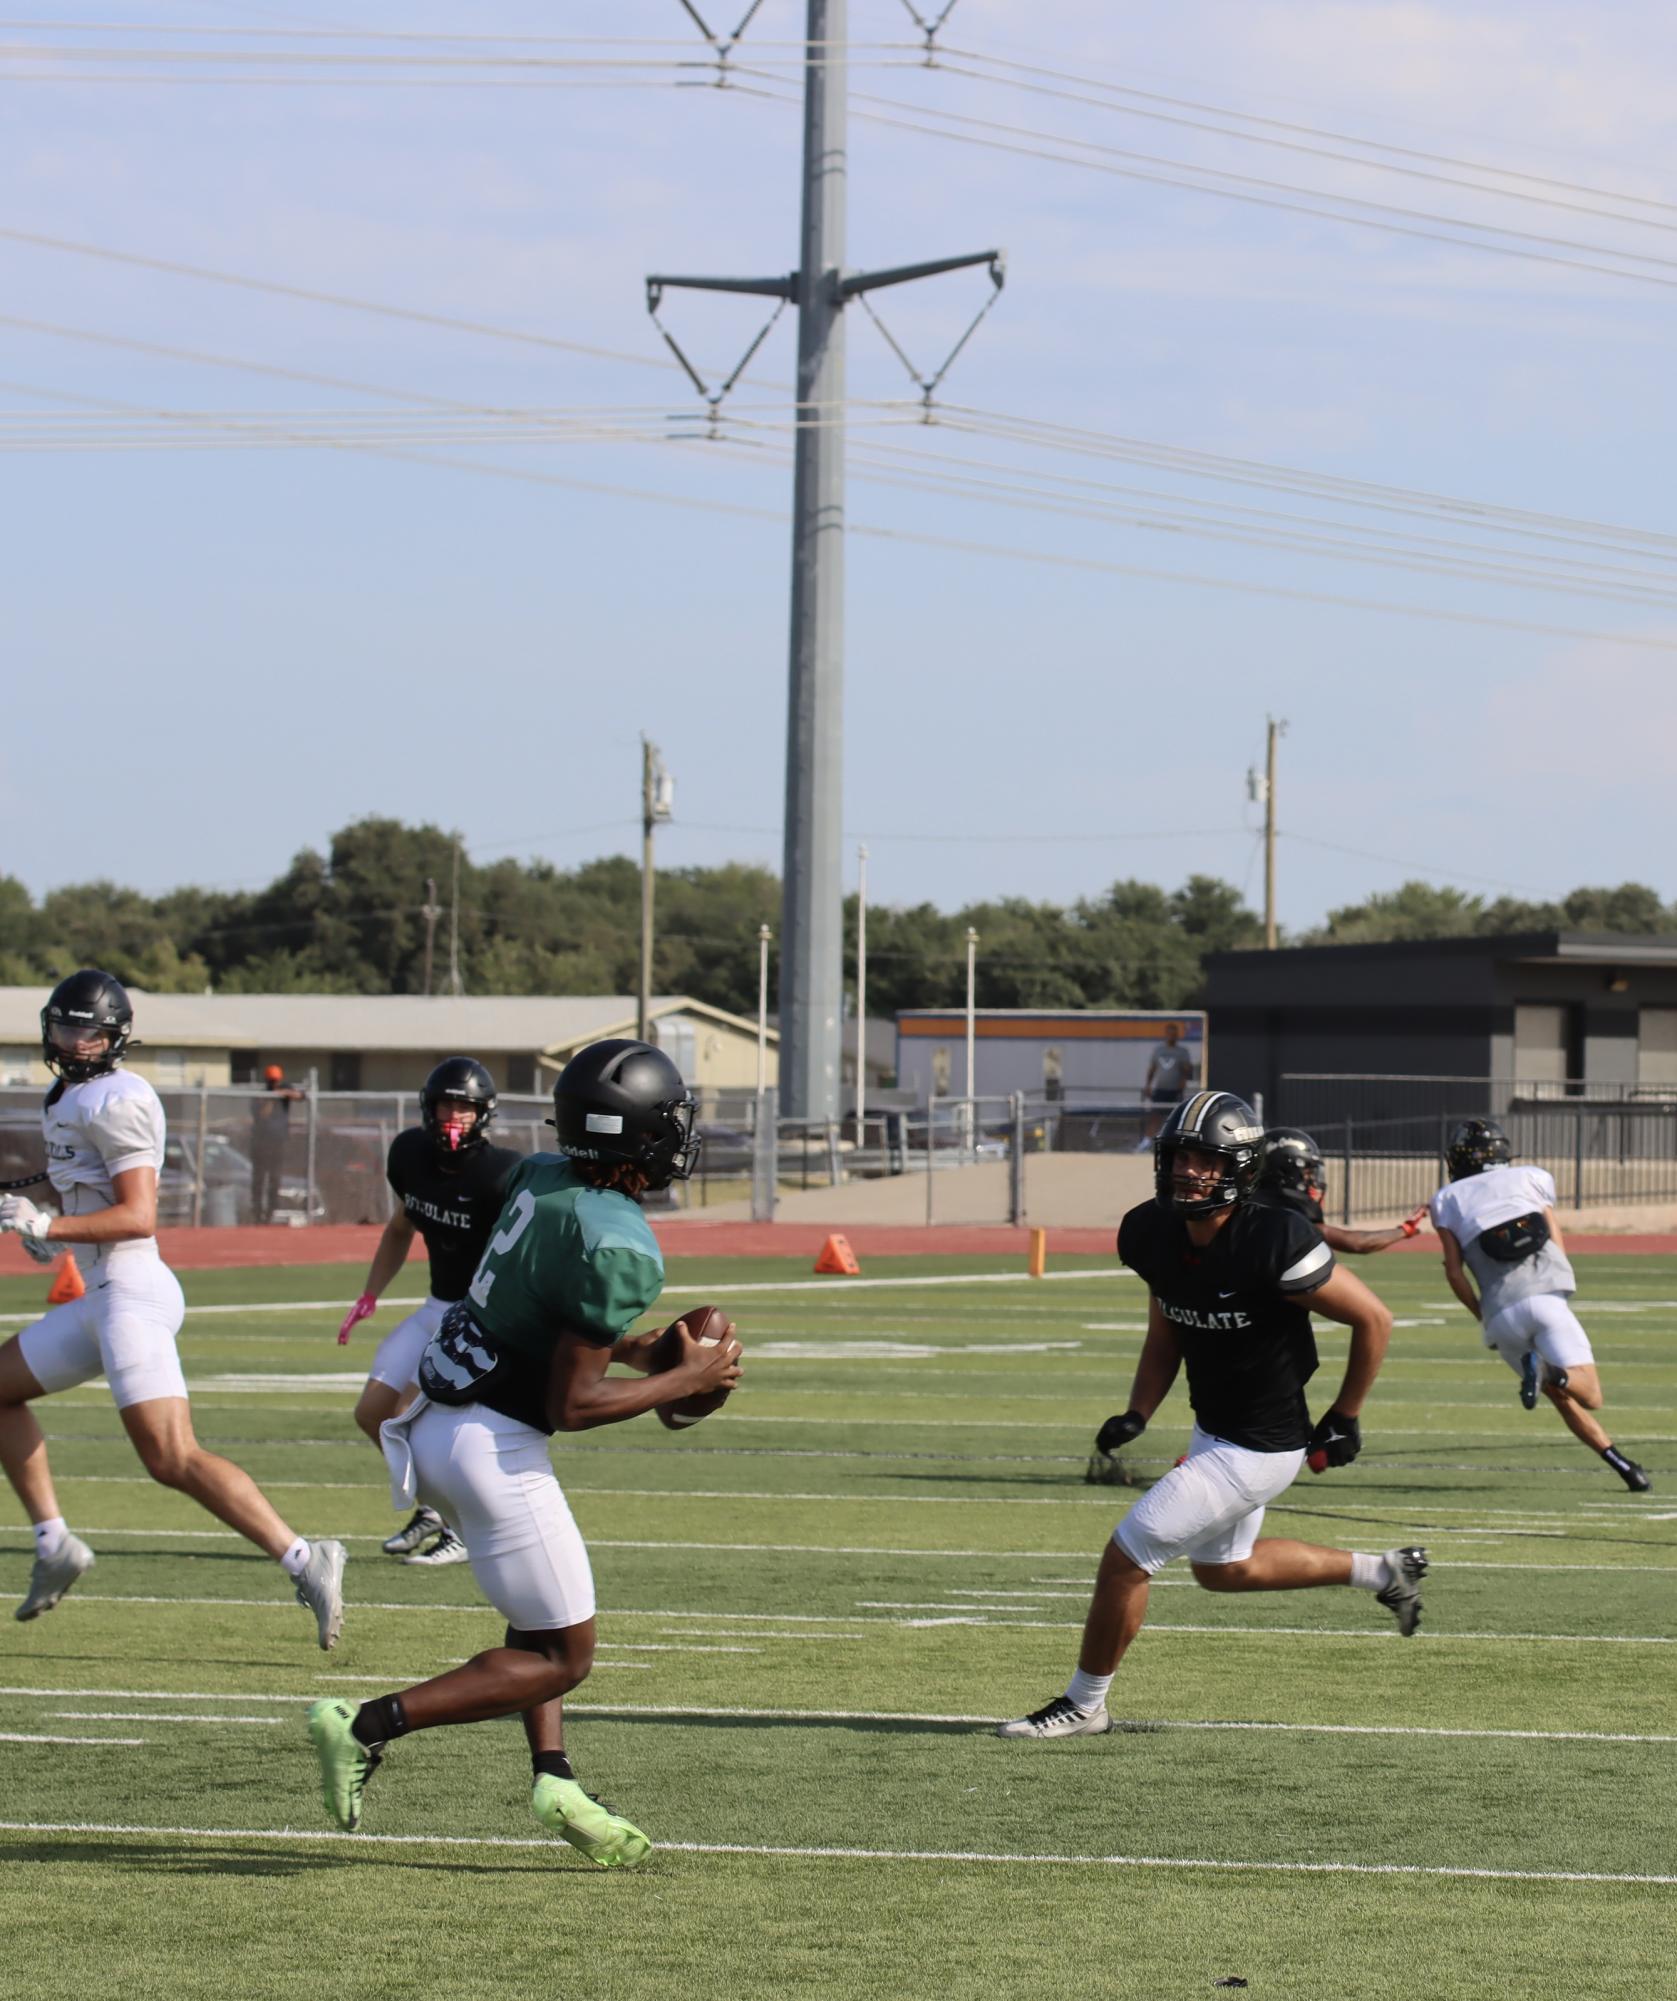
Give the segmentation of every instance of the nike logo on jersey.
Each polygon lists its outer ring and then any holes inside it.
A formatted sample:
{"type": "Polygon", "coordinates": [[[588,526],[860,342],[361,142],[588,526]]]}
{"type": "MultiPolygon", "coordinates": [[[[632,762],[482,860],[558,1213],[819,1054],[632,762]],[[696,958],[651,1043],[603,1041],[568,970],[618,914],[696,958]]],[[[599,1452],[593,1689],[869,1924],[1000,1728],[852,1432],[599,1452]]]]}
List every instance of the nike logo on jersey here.
{"type": "Polygon", "coordinates": [[[1238,1289],[1224,1291],[1219,1291],[1218,1296],[1221,1298],[1231,1298],[1236,1296],[1238,1289]]]}

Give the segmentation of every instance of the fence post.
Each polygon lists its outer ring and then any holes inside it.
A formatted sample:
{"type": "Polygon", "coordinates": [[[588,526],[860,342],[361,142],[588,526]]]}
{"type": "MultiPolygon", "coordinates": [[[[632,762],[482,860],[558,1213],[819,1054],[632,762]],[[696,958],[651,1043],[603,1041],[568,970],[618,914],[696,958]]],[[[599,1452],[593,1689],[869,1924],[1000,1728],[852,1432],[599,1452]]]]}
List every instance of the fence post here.
{"type": "Polygon", "coordinates": [[[925,1224],[931,1227],[934,1218],[933,1175],[933,1158],[934,1150],[936,1094],[928,1095],[926,1114],[926,1189],[925,1224]]]}
{"type": "Polygon", "coordinates": [[[1020,1226],[1025,1219],[1024,1154],[1024,1131],[1025,1127],[1024,1094],[1016,1090],[1011,1096],[1012,1133],[1010,1155],[1010,1224],[1020,1226]]]}
{"type": "Polygon", "coordinates": [[[830,1118],[826,1123],[825,1133],[829,1175],[829,1186],[835,1188],[840,1185],[840,1174],[837,1123],[830,1118]]]}
{"type": "Polygon", "coordinates": [[[1581,1210],[1583,1206],[1583,1162],[1584,1156],[1583,1109],[1581,1105],[1574,1110],[1574,1155],[1573,1204],[1574,1210],[1581,1210]]]}
{"type": "Polygon", "coordinates": [[[1343,1167],[1342,1222],[1349,1226],[1353,1215],[1353,1198],[1352,1181],[1354,1156],[1353,1133],[1353,1121],[1347,1116],[1344,1126],[1343,1151],[1343,1167]]]}
{"type": "Polygon", "coordinates": [[[196,1136],[196,1165],[191,1219],[193,1227],[199,1227],[202,1221],[205,1181],[205,1157],[206,1153],[208,1086],[201,1080],[199,1088],[196,1136]]]}
{"type": "Polygon", "coordinates": [[[778,1190],[778,1138],[777,1089],[765,1086],[756,1096],[752,1159],[751,1213],[753,1222],[774,1222],[778,1190]]]}
{"type": "Polygon", "coordinates": [[[307,1092],[306,1180],[304,1223],[312,1227],[315,1202],[318,1137],[318,1071],[311,1068],[308,1075],[307,1092]]]}

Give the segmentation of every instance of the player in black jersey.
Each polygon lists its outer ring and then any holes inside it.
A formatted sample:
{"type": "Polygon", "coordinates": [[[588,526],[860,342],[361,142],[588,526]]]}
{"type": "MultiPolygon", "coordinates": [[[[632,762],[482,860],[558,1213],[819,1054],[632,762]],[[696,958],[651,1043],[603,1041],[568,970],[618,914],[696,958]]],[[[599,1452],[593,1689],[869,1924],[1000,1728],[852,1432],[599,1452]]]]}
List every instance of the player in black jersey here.
{"type": "Polygon", "coordinates": [[[1333,1253],[1303,1216],[1246,1200],[1256,1176],[1260,1130],[1250,1106],[1227,1092],[1201,1091],[1177,1107],[1155,1143],[1156,1197],[1123,1217],[1118,1254],[1150,1287],[1149,1322],[1126,1413],[1103,1425],[1096,1447],[1110,1453],[1140,1435],[1184,1366],[1196,1422],[1188,1455],[1150,1488],[1116,1527],[1101,1560],[1076,1672],[1064,1694],[998,1730],[1009,1739],[1101,1734],[1112,1727],[1104,1702],[1117,1666],[1144,1622],[1151,1576],[1175,1556],[1187,1555],[1197,1583],[1214,1591],[1274,1590],[1348,1584],[1373,1590],[1407,1637],[1418,1626],[1426,1553],[1410,1548],[1373,1556],[1280,1538],[1257,1538],[1265,1507],[1288,1488],[1305,1461],[1345,1466],[1360,1450],[1358,1413],[1375,1379],[1389,1338],[1392,1316],[1359,1280],[1336,1266],[1333,1253]],[[1341,1321],[1352,1329],[1348,1365],[1332,1406],[1313,1428],[1304,1391],[1318,1364],[1310,1313],[1341,1321]]]}
{"type": "MultiPolygon", "coordinates": [[[[380,1342],[354,1413],[355,1421],[377,1448],[381,1424],[411,1400],[419,1357],[451,1304],[463,1298],[500,1213],[510,1175],[523,1156],[486,1142],[497,1104],[494,1080],[483,1064],[467,1057],[450,1057],[432,1069],[420,1093],[421,1124],[397,1135],[388,1152],[387,1175],[398,1204],[376,1249],[363,1291],[339,1327],[339,1345],[346,1344],[355,1325],[374,1311],[383,1292],[404,1267],[416,1232],[423,1238],[429,1258],[429,1297],[380,1342]]],[[[464,1543],[433,1509],[422,1507],[382,1545],[387,1554],[430,1567],[466,1561],[464,1543]]]]}
{"type": "Polygon", "coordinates": [[[1327,1222],[1322,1209],[1326,1191],[1326,1169],[1319,1147],[1310,1135],[1296,1128],[1279,1127],[1266,1130],[1261,1140],[1254,1194],[1255,1199],[1302,1214],[1334,1252],[1363,1255],[1382,1251],[1418,1236],[1428,1216],[1425,1202],[1397,1225],[1374,1229],[1356,1229],[1327,1222]]]}

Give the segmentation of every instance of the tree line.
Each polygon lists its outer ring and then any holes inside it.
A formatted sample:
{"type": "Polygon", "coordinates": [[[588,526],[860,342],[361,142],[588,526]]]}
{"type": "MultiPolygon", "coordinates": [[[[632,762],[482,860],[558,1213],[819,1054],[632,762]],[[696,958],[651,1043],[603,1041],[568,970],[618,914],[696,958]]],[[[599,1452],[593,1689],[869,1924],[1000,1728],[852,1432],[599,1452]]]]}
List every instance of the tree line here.
{"type": "MultiPolygon", "coordinates": [[[[19,881],[0,875],[0,985],[47,985],[79,965],[99,965],[150,991],[424,993],[429,931],[432,992],[448,991],[452,944],[468,994],[633,993],[638,981],[640,869],[629,857],[605,857],[565,871],[542,861],[474,863],[450,831],[368,817],[333,834],[324,853],[306,848],[264,889],[231,891],[183,887],[154,898],[105,880],[62,887],[35,901],[19,881]],[[451,905],[458,860],[457,937],[451,905]]],[[[1173,890],[1129,879],[1065,905],[1009,897],[945,912],[930,904],[868,909],[868,1013],[962,1001],[967,929],[978,930],[977,999],[980,1007],[1189,1007],[1201,998],[1206,953],[1261,945],[1262,924],[1233,885],[1198,874],[1173,890]]],[[[734,864],[658,872],[653,990],[686,993],[748,1017],[756,1011],[759,926],[780,926],[780,881],[761,866],[734,864]]],[[[1287,943],[1354,942],[1555,928],[1649,932],[1677,930],[1677,914],[1642,884],[1576,891],[1558,904],[1492,901],[1416,881],[1330,913],[1322,926],[1287,943]]],[[[857,914],[854,896],[846,904],[847,958],[853,963],[857,914]]]]}

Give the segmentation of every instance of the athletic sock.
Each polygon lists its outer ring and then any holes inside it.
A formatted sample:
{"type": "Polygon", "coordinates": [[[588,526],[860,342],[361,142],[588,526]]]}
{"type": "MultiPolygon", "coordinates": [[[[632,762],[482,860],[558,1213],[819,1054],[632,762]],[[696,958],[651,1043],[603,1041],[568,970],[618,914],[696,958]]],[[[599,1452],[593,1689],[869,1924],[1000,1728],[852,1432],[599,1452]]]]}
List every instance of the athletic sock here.
{"type": "Polygon", "coordinates": [[[306,1539],[298,1538],[279,1559],[282,1567],[289,1576],[296,1577],[300,1576],[308,1565],[311,1554],[311,1546],[306,1539]]]}
{"type": "Polygon", "coordinates": [[[536,1752],[532,1755],[533,1776],[537,1779],[544,1775],[566,1780],[575,1781],[574,1771],[566,1754],[561,1750],[536,1752]]]}
{"type": "Polygon", "coordinates": [[[1114,1675],[1092,1675],[1079,1668],[1074,1672],[1066,1691],[1066,1698],[1087,1716],[1102,1707],[1114,1675]]]}
{"type": "Polygon", "coordinates": [[[64,1517],[56,1516],[34,1525],[34,1533],[36,1556],[42,1559],[49,1559],[57,1554],[69,1534],[64,1517]]]}
{"type": "Polygon", "coordinates": [[[1633,1463],[1611,1443],[1602,1449],[1600,1455],[1610,1467],[1621,1475],[1627,1471],[1633,1463]]]}
{"type": "Polygon", "coordinates": [[[391,1695],[373,1699],[362,1704],[351,1726],[352,1734],[364,1748],[372,1749],[408,1733],[409,1725],[399,1696],[391,1695]]]}
{"type": "Polygon", "coordinates": [[[1375,1591],[1385,1588],[1392,1580],[1390,1567],[1383,1555],[1358,1553],[1351,1554],[1351,1574],[1349,1582],[1352,1587],[1375,1591]]]}

